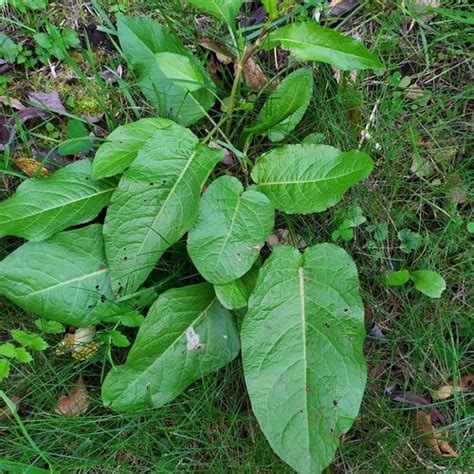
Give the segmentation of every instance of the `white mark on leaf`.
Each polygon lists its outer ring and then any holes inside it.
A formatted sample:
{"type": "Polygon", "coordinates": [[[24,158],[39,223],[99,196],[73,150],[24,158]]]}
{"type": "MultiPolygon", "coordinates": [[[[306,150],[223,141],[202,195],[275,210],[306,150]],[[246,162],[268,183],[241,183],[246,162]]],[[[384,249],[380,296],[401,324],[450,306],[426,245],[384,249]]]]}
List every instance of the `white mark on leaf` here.
{"type": "Polygon", "coordinates": [[[189,351],[202,349],[205,345],[200,342],[200,336],[196,333],[192,327],[189,327],[186,331],[187,346],[187,350],[189,351]]]}

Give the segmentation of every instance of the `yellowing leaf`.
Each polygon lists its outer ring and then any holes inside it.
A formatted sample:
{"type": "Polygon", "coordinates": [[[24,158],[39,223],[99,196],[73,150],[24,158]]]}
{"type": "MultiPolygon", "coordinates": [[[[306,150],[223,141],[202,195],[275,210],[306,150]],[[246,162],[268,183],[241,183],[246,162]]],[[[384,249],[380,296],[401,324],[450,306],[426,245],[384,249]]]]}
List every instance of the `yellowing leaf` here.
{"type": "Polygon", "coordinates": [[[432,392],[432,396],[433,400],[443,400],[449,398],[452,394],[461,392],[469,390],[470,386],[471,386],[474,379],[474,375],[466,375],[461,377],[458,383],[449,383],[445,385],[440,386],[438,390],[432,392]]]}
{"type": "Polygon", "coordinates": [[[36,176],[47,177],[49,173],[47,169],[39,162],[35,158],[29,157],[21,157],[14,160],[15,165],[24,172],[27,176],[32,177],[36,176]]]}
{"type": "Polygon", "coordinates": [[[69,395],[60,397],[55,408],[55,413],[59,415],[70,416],[78,416],[86,413],[88,408],[87,391],[82,377],[80,377],[69,393],[69,395]]]}
{"type": "Polygon", "coordinates": [[[426,445],[439,455],[446,457],[456,457],[458,456],[457,452],[453,449],[447,441],[443,439],[442,434],[433,427],[431,418],[431,414],[427,411],[419,410],[416,415],[416,427],[418,432],[422,434],[426,445]]]}

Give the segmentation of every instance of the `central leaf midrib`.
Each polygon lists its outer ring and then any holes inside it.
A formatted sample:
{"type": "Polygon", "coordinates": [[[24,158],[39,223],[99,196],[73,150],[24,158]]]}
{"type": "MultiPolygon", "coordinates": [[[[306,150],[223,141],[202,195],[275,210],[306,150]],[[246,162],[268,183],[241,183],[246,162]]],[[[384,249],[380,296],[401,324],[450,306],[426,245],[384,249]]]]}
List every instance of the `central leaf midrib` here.
{"type": "Polygon", "coordinates": [[[308,414],[309,412],[308,407],[307,374],[308,368],[307,355],[306,324],[305,288],[305,284],[304,267],[299,267],[298,272],[299,292],[301,319],[301,323],[303,346],[304,375],[303,384],[305,415],[307,430],[307,450],[310,454],[310,435],[309,428],[310,424],[308,414]]]}
{"type": "Polygon", "coordinates": [[[235,209],[231,219],[231,222],[229,227],[229,231],[223,243],[220,251],[217,258],[217,262],[220,262],[220,260],[227,244],[230,239],[237,216],[238,212],[241,202],[241,195],[237,195],[237,201],[235,209]]]}
{"type": "Polygon", "coordinates": [[[26,215],[24,215],[18,218],[6,221],[4,222],[9,224],[14,222],[23,220],[38,215],[52,211],[59,208],[63,208],[80,202],[84,200],[90,199],[94,197],[100,196],[102,194],[107,193],[112,191],[116,188],[114,187],[96,193],[81,197],[80,199],[72,200],[62,204],[45,209],[26,215]]]}
{"type": "Polygon", "coordinates": [[[76,277],[66,281],[63,281],[52,286],[24,295],[19,296],[19,298],[29,298],[35,296],[44,292],[48,292],[63,286],[65,286],[71,283],[80,281],[85,280],[92,277],[108,271],[108,269],[106,268],[97,271],[76,277]]]}
{"type": "Polygon", "coordinates": [[[365,170],[361,169],[357,169],[346,174],[342,174],[330,177],[320,178],[322,179],[304,180],[282,181],[273,181],[271,182],[267,181],[258,183],[258,186],[282,185],[295,184],[311,184],[321,182],[329,181],[338,179],[351,176],[351,175],[359,173],[365,170]]]}
{"type": "Polygon", "coordinates": [[[148,241],[150,234],[155,234],[153,230],[157,223],[170,199],[174,195],[178,185],[181,182],[194,159],[198,151],[195,149],[190,156],[185,166],[181,172],[178,176],[172,188],[171,188],[158,213],[155,217],[146,234],[140,246],[135,255],[133,261],[135,265],[138,257],[142,255],[142,251],[145,244],[148,241]]]}
{"type": "Polygon", "coordinates": [[[367,60],[368,58],[357,54],[349,53],[345,51],[333,48],[329,48],[318,44],[304,42],[304,41],[287,38],[281,38],[277,40],[281,42],[286,42],[298,44],[305,46],[314,47],[318,48],[326,52],[330,53],[334,53],[334,52],[355,58],[367,60]]]}

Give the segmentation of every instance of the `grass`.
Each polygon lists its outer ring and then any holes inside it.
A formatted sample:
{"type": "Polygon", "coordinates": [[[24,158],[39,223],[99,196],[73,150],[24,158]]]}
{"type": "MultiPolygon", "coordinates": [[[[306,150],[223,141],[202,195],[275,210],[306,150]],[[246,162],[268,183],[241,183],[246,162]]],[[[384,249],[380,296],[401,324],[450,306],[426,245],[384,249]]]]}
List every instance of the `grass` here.
{"type": "MultiPolygon", "coordinates": [[[[342,443],[330,472],[418,472],[428,470],[466,471],[472,469],[469,430],[473,420],[470,394],[462,392],[435,404],[447,420],[442,432],[459,454],[456,458],[440,458],[424,444],[414,425],[415,406],[394,403],[385,392],[394,387],[424,396],[449,381],[472,372],[472,302],[469,287],[473,277],[472,240],[465,227],[472,219],[472,146],[469,101],[474,92],[469,80],[469,27],[459,13],[467,2],[444,2],[449,12],[428,19],[408,9],[375,1],[364,1],[338,25],[345,31],[357,31],[376,48],[387,69],[381,75],[359,74],[354,85],[338,85],[329,67],[317,66],[314,97],[304,120],[290,140],[296,143],[310,133],[323,133],[323,142],[346,149],[358,147],[361,129],[367,128],[372,138],[365,140],[361,147],[376,158],[376,169],[368,180],[355,187],[337,207],[319,215],[279,220],[278,224],[302,235],[309,244],[328,241],[337,226],[337,212],[351,204],[359,205],[368,221],[355,229],[354,240],[341,244],[351,253],[359,267],[369,333],[365,347],[370,374],[359,418],[342,443]],[[409,287],[387,288],[380,278],[386,271],[407,267],[413,269],[427,268],[441,272],[448,285],[440,300],[430,299],[409,287]],[[410,253],[402,252],[398,233],[405,228],[422,235],[422,246],[410,253]],[[414,156],[430,167],[432,172],[422,177],[412,171],[414,156]],[[376,238],[369,225],[386,225],[386,233],[376,238]],[[383,332],[383,339],[369,331],[374,324],[383,332]],[[397,72],[408,82],[397,84],[397,72]]],[[[0,456],[19,463],[47,467],[41,457],[59,472],[160,472],[183,470],[219,472],[290,471],[271,450],[250,410],[239,361],[195,384],[171,404],[163,408],[125,416],[114,414],[100,406],[100,381],[108,363],[103,353],[81,363],[51,350],[36,357],[32,365],[17,365],[0,389],[21,399],[20,416],[25,429],[42,454],[38,454],[17,422],[1,422],[0,456]],[[58,397],[68,392],[81,372],[89,390],[90,407],[86,416],[75,418],[58,417],[53,410],[58,397]]],[[[154,113],[141,97],[128,70],[117,85],[98,81],[92,95],[87,81],[106,65],[113,70],[123,61],[117,53],[100,53],[100,47],[91,46],[88,53],[70,55],[57,70],[60,74],[79,68],[80,76],[63,91],[63,100],[81,90],[89,97],[100,97],[96,108],[108,117],[104,129],[154,113]]],[[[176,1],[166,0],[155,7],[139,2],[100,3],[106,11],[115,6],[129,13],[150,13],[171,25],[189,45],[197,44],[196,25],[209,36],[219,35],[215,27],[200,16],[193,16],[176,1]]],[[[65,80],[52,78],[48,67],[23,73],[20,67],[14,70],[12,83],[3,85],[2,94],[21,98],[18,77],[29,83],[56,89],[65,80]]],[[[9,330],[17,326],[33,329],[31,317],[4,300],[0,302],[0,338],[7,339],[9,330]]],[[[14,23],[10,30],[18,40],[29,38],[23,24],[33,27],[49,20],[46,12],[29,12],[26,16],[8,9],[4,12],[14,23]]],[[[55,143],[40,126],[24,131],[24,139],[35,153],[55,143]],[[39,129],[45,140],[32,136],[39,129]]],[[[80,25],[102,22],[94,2],[81,12],[80,25]]],[[[16,180],[6,173],[3,178],[6,195],[14,189],[16,180]]],[[[250,156],[256,156],[269,145],[261,140],[249,150],[250,156]]],[[[19,244],[15,239],[2,239],[4,255],[19,244]]],[[[51,22],[71,17],[54,9],[51,22]]],[[[260,58],[267,68],[272,68],[272,54],[260,58]]],[[[47,336],[51,346],[60,341],[60,336],[47,336]]],[[[82,107],[72,107],[73,114],[80,115],[82,107]]],[[[64,124],[59,120],[58,129],[64,134],[64,124]]]]}

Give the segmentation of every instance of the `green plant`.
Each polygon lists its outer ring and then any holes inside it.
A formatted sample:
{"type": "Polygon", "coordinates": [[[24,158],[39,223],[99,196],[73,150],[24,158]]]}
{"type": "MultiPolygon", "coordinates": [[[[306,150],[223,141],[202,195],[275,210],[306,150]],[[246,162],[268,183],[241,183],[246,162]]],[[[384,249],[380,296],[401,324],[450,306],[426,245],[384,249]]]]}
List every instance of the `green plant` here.
{"type": "Polygon", "coordinates": [[[9,375],[12,361],[15,361],[21,363],[29,363],[33,360],[31,355],[27,349],[29,349],[40,352],[46,350],[49,346],[43,338],[37,334],[16,329],[10,332],[12,339],[19,344],[19,347],[11,342],[7,342],[0,344],[0,382],[7,376],[9,375]]]}
{"type": "MultiPolygon", "coordinates": [[[[0,205],[0,234],[30,239],[0,263],[0,291],[24,309],[47,319],[80,327],[118,321],[126,314],[136,313],[135,302],[144,285],[153,285],[163,277],[155,264],[167,262],[170,247],[183,252],[182,238],[186,233],[189,258],[206,282],[193,274],[193,284],[170,289],[161,294],[148,312],[124,364],[111,369],[102,387],[104,404],[123,412],[146,406],[158,407],[174,399],[193,381],[227,364],[242,351],[245,376],[254,412],[273,449],[294,468],[303,472],[319,472],[331,462],[342,434],[348,431],[357,415],[365,384],[366,368],[362,352],[364,333],[363,310],[356,267],[347,253],[332,243],[315,245],[302,252],[290,246],[279,246],[260,267],[260,252],[273,228],[276,210],[283,214],[305,214],[323,211],[338,203],[348,188],[369,175],[374,164],[369,156],[357,150],[343,152],[331,146],[307,143],[274,147],[254,160],[250,152],[255,137],[267,137],[272,142],[282,141],[299,123],[310,101],[313,77],[311,69],[305,67],[291,72],[266,99],[254,124],[238,108],[240,90],[244,87],[246,62],[259,51],[280,45],[292,52],[293,62],[321,61],[343,69],[380,67],[380,63],[358,42],[311,23],[294,23],[278,28],[268,23],[253,44],[245,44],[235,26],[235,17],[242,1],[189,2],[228,23],[235,61],[235,77],[226,101],[225,112],[216,122],[210,109],[216,101],[217,89],[198,59],[168,30],[149,18],[118,17],[118,35],[123,52],[134,68],[144,95],[154,104],[161,118],[142,119],[115,129],[97,152],[92,165],[87,159],[70,164],[46,179],[35,178],[20,185],[15,195],[0,205]],[[218,134],[221,146],[233,151],[241,166],[237,176],[218,176],[200,196],[211,174],[226,174],[222,167],[215,171],[223,152],[208,145],[218,134]],[[206,116],[213,127],[202,140],[186,127],[206,116]],[[106,220],[70,230],[66,228],[93,221],[106,206],[106,220]],[[249,307],[242,323],[238,308],[249,307]]],[[[128,345],[122,334],[110,328],[103,333],[109,344],[128,345]]],[[[277,3],[265,2],[274,18],[277,3]]],[[[355,222],[361,222],[360,212],[355,212],[355,222]]]]}

